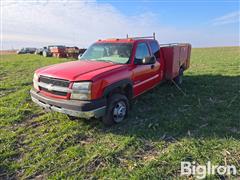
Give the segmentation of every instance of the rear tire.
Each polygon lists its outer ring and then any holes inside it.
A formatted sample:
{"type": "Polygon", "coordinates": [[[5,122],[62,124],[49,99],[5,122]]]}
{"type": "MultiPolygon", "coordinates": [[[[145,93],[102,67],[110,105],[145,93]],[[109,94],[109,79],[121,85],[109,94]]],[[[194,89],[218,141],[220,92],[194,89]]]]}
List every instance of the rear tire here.
{"type": "Polygon", "coordinates": [[[129,109],[129,102],[128,98],[124,95],[120,94],[113,94],[113,95],[109,97],[107,109],[105,114],[102,119],[103,123],[108,126],[112,126],[110,125],[121,123],[127,116],[129,109]]]}
{"type": "Polygon", "coordinates": [[[185,69],[181,68],[180,67],[178,76],[174,78],[174,80],[177,85],[181,85],[183,82],[183,77],[184,73],[183,75],[184,70],[185,69]]]}

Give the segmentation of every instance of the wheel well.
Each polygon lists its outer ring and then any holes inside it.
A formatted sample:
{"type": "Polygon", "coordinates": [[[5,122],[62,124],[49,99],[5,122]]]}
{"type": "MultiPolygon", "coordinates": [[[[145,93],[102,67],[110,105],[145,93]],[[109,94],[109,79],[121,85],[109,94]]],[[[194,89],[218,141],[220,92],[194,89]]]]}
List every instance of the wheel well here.
{"type": "Polygon", "coordinates": [[[185,64],[181,65],[179,69],[181,69],[185,70],[185,65],[183,65],[185,64]]]}
{"type": "Polygon", "coordinates": [[[132,86],[130,84],[126,84],[121,86],[120,86],[113,89],[107,94],[107,98],[114,94],[118,93],[121,94],[126,95],[126,97],[130,100],[131,100],[133,95],[132,86]]]}

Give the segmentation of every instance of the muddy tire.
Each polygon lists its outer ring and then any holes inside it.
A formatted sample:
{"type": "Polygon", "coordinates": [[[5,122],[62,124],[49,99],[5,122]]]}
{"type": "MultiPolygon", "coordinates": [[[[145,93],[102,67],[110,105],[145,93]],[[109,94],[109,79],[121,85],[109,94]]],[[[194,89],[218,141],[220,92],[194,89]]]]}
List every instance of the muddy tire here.
{"type": "Polygon", "coordinates": [[[108,104],[106,112],[102,119],[103,123],[108,126],[112,126],[111,125],[120,123],[127,117],[129,110],[129,102],[128,98],[124,95],[120,94],[114,94],[108,98],[108,104]]]}

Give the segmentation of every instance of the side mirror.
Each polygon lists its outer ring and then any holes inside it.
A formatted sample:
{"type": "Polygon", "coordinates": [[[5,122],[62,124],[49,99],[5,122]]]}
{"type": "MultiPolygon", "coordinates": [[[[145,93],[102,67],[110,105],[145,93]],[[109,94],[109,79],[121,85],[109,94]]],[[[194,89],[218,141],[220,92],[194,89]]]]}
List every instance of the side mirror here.
{"type": "Polygon", "coordinates": [[[142,64],[153,64],[157,61],[156,60],[155,56],[149,56],[145,57],[142,61],[142,64]]]}

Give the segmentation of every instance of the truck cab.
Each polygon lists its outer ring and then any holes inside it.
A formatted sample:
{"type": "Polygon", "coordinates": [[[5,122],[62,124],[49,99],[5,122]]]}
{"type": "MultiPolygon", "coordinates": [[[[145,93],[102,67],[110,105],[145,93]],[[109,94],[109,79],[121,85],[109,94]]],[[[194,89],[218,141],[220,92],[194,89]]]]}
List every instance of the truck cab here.
{"type": "Polygon", "coordinates": [[[186,44],[181,46],[187,48],[187,55],[185,59],[181,59],[182,56],[176,56],[174,49],[181,49],[180,45],[164,47],[162,51],[160,45],[154,37],[142,38],[111,39],[103,40],[99,40],[88,48],[78,61],[73,61],[41,68],[35,71],[33,82],[33,88],[31,91],[32,100],[44,109],[56,111],[75,117],[89,118],[94,117],[98,118],[102,117],[103,122],[108,125],[122,122],[128,114],[132,99],[147,91],[166,79],[176,79],[184,70],[188,68],[186,64],[190,57],[189,55],[191,46],[186,44]],[[172,65],[177,67],[177,75],[172,65]],[[175,75],[169,75],[169,73],[175,73],[175,75]],[[170,70],[166,69],[167,66],[170,70]]]}

